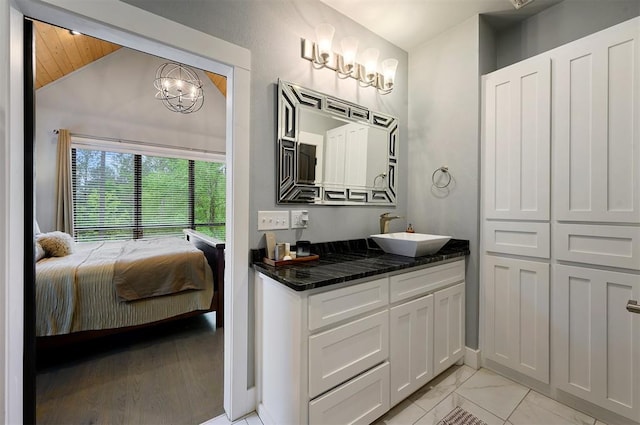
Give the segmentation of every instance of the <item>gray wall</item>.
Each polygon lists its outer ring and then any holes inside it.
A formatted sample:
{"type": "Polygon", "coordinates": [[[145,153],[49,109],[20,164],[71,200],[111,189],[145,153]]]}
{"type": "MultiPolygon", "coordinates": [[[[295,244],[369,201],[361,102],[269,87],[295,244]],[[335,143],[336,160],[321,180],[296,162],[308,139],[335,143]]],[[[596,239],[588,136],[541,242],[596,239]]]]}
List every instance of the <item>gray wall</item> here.
{"type": "Polygon", "coordinates": [[[499,32],[497,36],[497,64],[499,68],[509,65],[596,32],[640,15],[640,0],[566,0],[537,14],[519,24],[499,32]]]}
{"type": "Polygon", "coordinates": [[[80,69],[43,87],[36,91],[36,119],[35,138],[36,218],[43,232],[55,230],[55,216],[57,135],[53,133],[54,129],[65,128],[76,134],[110,137],[143,142],[170,147],[180,147],[224,153],[226,147],[225,136],[225,120],[226,110],[224,97],[204,73],[197,71],[202,82],[206,102],[198,113],[182,115],[168,110],[155,96],[153,85],[156,70],[165,60],[126,48],[122,48],[80,69]]]}
{"type": "Polygon", "coordinates": [[[409,190],[408,215],[416,232],[451,235],[456,238],[470,240],[471,255],[467,258],[466,299],[466,345],[474,348],[478,346],[478,314],[479,184],[479,44],[480,16],[475,16],[456,26],[410,52],[409,71],[409,85],[411,89],[409,97],[409,190]],[[443,165],[448,166],[452,177],[451,183],[447,189],[437,189],[432,184],[432,171],[443,165]]]}
{"type": "MultiPolygon", "coordinates": [[[[188,8],[182,1],[126,0],[131,4],[249,49],[252,55],[251,84],[251,137],[250,246],[264,246],[263,231],[257,231],[257,210],[300,209],[297,205],[283,206],[276,204],[275,168],[276,148],[276,83],[278,78],[298,83],[309,88],[336,96],[397,117],[400,123],[400,163],[398,203],[396,208],[353,206],[330,207],[326,206],[305,206],[310,215],[309,228],[302,230],[275,231],[277,239],[286,243],[305,238],[314,242],[358,238],[378,232],[378,216],[385,211],[393,210],[401,215],[406,216],[407,188],[407,53],[319,1],[278,1],[274,0],[258,1],[237,0],[211,1],[188,1],[188,8]],[[394,57],[399,60],[397,84],[392,94],[381,96],[372,88],[361,88],[354,79],[339,79],[333,71],[313,69],[311,63],[300,57],[300,37],[315,39],[314,26],[322,22],[329,22],[336,28],[334,50],[338,50],[340,38],[352,35],[360,40],[359,49],[375,46],[380,49],[380,59],[394,57]]],[[[406,222],[395,220],[393,230],[404,229],[406,222]]]]}

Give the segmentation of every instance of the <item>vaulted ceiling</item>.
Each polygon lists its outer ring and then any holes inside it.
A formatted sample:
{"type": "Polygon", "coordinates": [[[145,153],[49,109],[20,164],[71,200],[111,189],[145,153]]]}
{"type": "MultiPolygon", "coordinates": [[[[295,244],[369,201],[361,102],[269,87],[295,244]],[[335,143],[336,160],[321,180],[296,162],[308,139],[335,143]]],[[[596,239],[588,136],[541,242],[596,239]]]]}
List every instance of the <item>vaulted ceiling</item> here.
{"type": "MultiPolygon", "coordinates": [[[[121,48],[121,46],[81,34],[73,35],[69,30],[34,20],[35,35],[36,67],[35,85],[36,89],[40,88],[93,62],[121,48]]],[[[204,72],[225,97],[226,95],[226,77],[206,71],[204,72]]]]}

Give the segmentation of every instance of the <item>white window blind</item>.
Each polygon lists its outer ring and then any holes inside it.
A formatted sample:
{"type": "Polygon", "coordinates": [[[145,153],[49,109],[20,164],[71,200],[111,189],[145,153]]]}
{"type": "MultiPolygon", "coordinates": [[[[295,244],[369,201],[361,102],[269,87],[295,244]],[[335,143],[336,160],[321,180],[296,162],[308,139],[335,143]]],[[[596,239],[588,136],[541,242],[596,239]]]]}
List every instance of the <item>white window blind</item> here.
{"type": "Polygon", "coordinates": [[[117,239],[135,239],[171,235],[181,235],[184,228],[195,229],[221,240],[225,238],[225,184],[224,163],[192,160],[94,149],[74,148],[72,154],[75,240],[82,241],[117,239]]]}

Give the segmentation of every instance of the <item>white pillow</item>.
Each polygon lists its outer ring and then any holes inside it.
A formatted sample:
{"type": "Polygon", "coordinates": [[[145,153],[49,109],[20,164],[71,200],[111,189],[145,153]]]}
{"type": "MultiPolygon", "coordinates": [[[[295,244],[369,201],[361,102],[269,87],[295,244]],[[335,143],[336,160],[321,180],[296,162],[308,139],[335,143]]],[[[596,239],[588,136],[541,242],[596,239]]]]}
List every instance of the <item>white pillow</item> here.
{"type": "Polygon", "coordinates": [[[36,241],[35,244],[35,262],[36,262],[45,257],[46,254],[42,246],[39,242],[36,241]]]}
{"type": "Polygon", "coordinates": [[[55,232],[42,233],[37,236],[37,241],[43,248],[47,256],[58,257],[62,257],[73,253],[75,249],[75,244],[73,239],[69,234],[58,231],[53,231],[55,232]]]}

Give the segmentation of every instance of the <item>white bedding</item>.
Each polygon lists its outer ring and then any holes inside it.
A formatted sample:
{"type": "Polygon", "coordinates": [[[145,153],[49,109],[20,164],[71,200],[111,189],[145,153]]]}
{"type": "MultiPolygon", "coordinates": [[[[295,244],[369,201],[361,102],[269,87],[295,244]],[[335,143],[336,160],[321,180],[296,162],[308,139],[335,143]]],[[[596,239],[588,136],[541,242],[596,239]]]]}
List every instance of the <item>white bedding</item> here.
{"type": "MultiPolygon", "coordinates": [[[[203,254],[202,259],[207,285],[204,290],[188,291],[130,302],[123,302],[118,299],[113,282],[115,262],[121,250],[122,242],[103,242],[78,243],[74,253],[65,257],[44,258],[36,263],[36,336],[47,336],[65,334],[79,331],[108,329],[143,324],[168,318],[187,312],[206,309],[210,307],[213,294],[213,282],[212,273],[203,254]]],[[[170,243],[187,244],[193,250],[200,251],[182,239],[172,239],[170,243]]]]}

